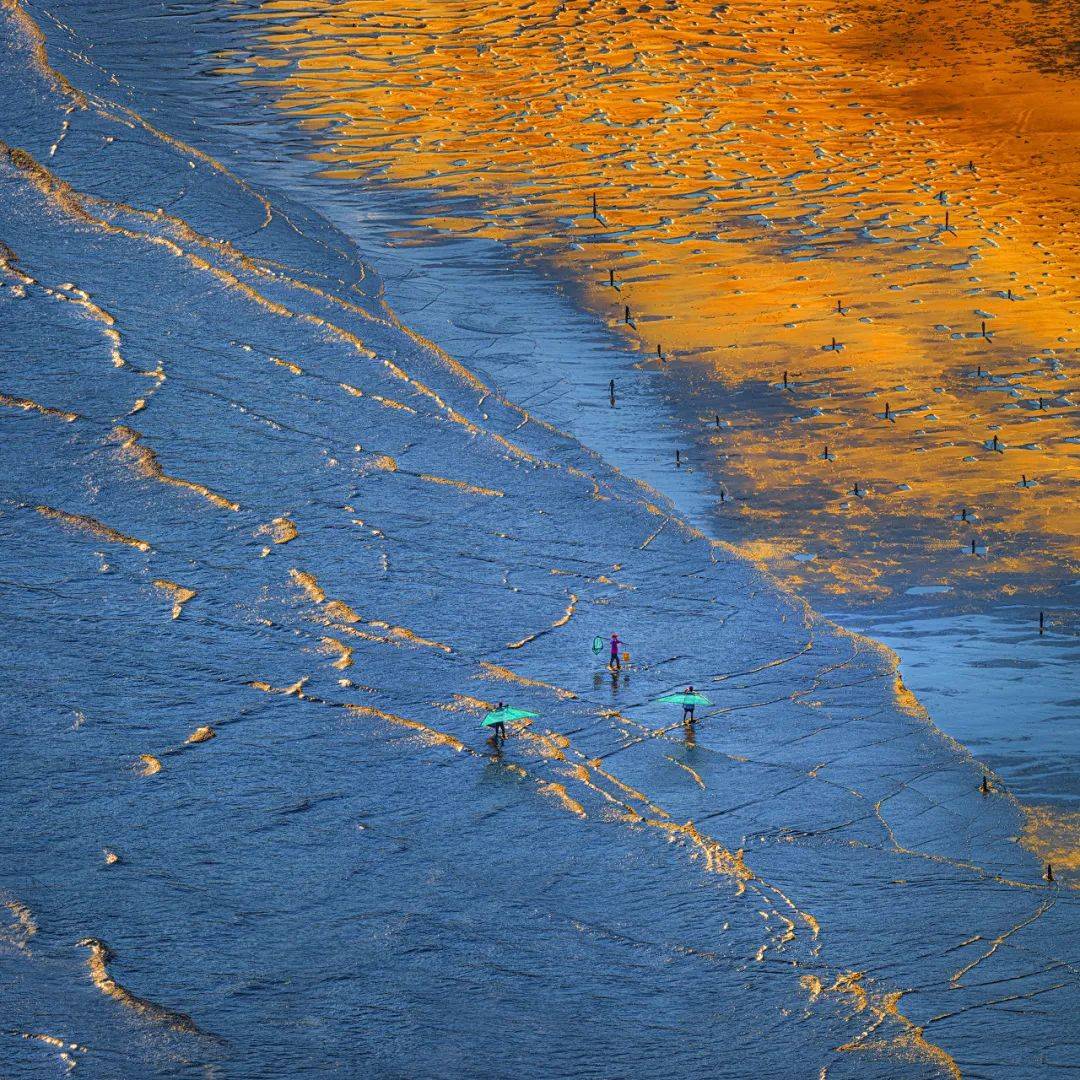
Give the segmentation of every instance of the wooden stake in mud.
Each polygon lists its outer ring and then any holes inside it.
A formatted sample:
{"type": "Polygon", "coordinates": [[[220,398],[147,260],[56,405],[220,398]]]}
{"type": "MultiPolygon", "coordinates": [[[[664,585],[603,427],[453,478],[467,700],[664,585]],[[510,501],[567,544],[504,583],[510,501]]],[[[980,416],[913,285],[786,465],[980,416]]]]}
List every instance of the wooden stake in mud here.
{"type": "Polygon", "coordinates": [[[631,310],[629,305],[624,305],[624,320],[626,324],[631,324],[632,321],[631,316],[631,310]]]}
{"type": "Polygon", "coordinates": [[[976,542],[975,538],[972,538],[971,543],[971,554],[974,555],[976,554],[976,542]]]}
{"type": "Polygon", "coordinates": [[[1022,474],[1021,486],[1025,488],[1029,485],[1027,479],[1026,474],[1022,474]]]}
{"type": "Polygon", "coordinates": [[[989,795],[990,789],[987,776],[984,774],[981,781],[980,790],[983,795],[989,795]]]}
{"type": "Polygon", "coordinates": [[[889,402],[885,402],[885,408],[884,415],[885,419],[891,419],[891,410],[889,402]]]}
{"type": "Polygon", "coordinates": [[[615,272],[613,268],[609,268],[609,285],[614,288],[615,282],[615,272]]]}
{"type": "Polygon", "coordinates": [[[829,448],[827,443],[824,446],[822,457],[825,461],[829,459],[829,448]]]}
{"type": "Polygon", "coordinates": [[[969,519],[967,517],[968,511],[966,507],[962,508],[961,515],[961,520],[965,522],[969,519]]]}
{"type": "Polygon", "coordinates": [[[1045,619],[1044,612],[1040,610],[1039,615],[1039,631],[1040,635],[1044,635],[1045,623],[1045,619]]]}
{"type": "Polygon", "coordinates": [[[661,346],[658,342],[657,347],[657,356],[662,362],[665,358],[661,346]]]}
{"type": "Polygon", "coordinates": [[[981,336],[987,340],[986,323],[984,319],[981,324],[981,336]]]}
{"type": "Polygon", "coordinates": [[[837,350],[837,343],[835,337],[832,337],[832,341],[831,346],[832,350],[835,351],[837,350]]]}
{"type": "Polygon", "coordinates": [[[853,487],[853,495],[856,497],[861,497],[859,486],[857,480],[853,487]]]}
{"type": "Polygon", "coordinates": [[[676,449],[675,454],[676,467],[681,467],[681,458],[679,449],[676,449]]]}
{"type": "Polygon", "coordinates": [[[844,315],[844,312],[842,306],[841,301],[838,297],[837,302],[837,314],[844,315]]]}
{"type": "Polygon", "coordinates": [[[786,370],[783,372],[782,383],[784,388],[787,389],[789,384],[788,381],[788,373],[786,370]]]}
{"type": "Polygon", "coordinates": [[[1008,287],[1007,292],[1007,299],[1012,300],[1013,300],[1013,296],[1011,287],[1008,287]]]}
{"type": "Polygon", "coordinates": [[[718,414],[714,414],[714,419],[716,428],[719,429],[720,427],[720,419],[718,414]]]}
{"type": "Polygon", "coordinates": [[[615,385],[615,380],[611,379],[609,382],[609,394],[611,407],[615,407],[616,402],[615,385]]]}
{"type": "Polygon", "coordinates": [[[998,436],[995,434],[993,434],[992,448],[995,452],[999,451],[999,441],[998,436]]]}
{"type": "Polygon", "coordinates": [[[592,195],[592,215],[595,219],[599,219],[598,211],[597,196],[594,192],[592,195]]]}
{"type": "Polygon", "coordinates": [[[726,493],[724,488],[720,488],[720,499],[721,503],[724,503],[726,498],[726,493]]]}
{"type": "Polygon", "coordinates": [[[1053,883],[1055,879],[1054,878],[1052,865],[1048,862],[1046,865],[1046,868],[1044,876],[1045,880],[1049,883],[1053,883]]]}

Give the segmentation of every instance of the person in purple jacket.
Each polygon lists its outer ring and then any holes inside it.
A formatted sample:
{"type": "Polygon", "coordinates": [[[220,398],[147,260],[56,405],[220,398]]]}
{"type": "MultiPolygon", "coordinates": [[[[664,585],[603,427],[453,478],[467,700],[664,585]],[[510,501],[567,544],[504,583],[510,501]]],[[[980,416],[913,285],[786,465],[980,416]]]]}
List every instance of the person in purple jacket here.
{"type": "Polygon", "coordinates": [[[610,656],[609,667],[615,670],[621,670],[620,655],[620,649],[625,643],[621,641],[616,633],[612,633],[610,641],[610,656]]]}

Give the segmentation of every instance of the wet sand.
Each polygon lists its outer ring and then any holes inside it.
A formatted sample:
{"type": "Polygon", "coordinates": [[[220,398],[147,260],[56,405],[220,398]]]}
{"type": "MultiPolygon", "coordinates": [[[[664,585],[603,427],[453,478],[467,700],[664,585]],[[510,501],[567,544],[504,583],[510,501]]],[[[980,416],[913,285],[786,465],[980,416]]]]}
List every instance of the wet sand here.
{"type": "Polygon", "coordinates": [[[22,151],[3,157],[4,309],[16,331],[3,339],[5,489],[0,525],[5,580],[3,656],[12,680],[2,728],[12,765],[2,776],[5,927],[0,949],[9,1049],[26,1075],[52,1075],[59,1050],[85,1075],[412,1073],[622,1073],[647,1076],[783,1073],[795,1058],[829,1077],[1048,1075],[1077,1061],[1068,1025],[1078,990],[1062,946],[1075,920],[1074,880],[1043,881],[1041,861],[1010,840],[1025,818],[1003,787],[981,794],[979,764],[926,720],[886,650],[837,628],[535,411],[492,392],[471,361],[442,351],[385,306],[382,282],[344,235],[299,205],[276,200],[124,106],[125,94],[80,52],[60,56],[83,97],[44,63],[24,30],[4,40],[21,91],[0,108],[0,131],[22,151]],[[477,724],[491,698],[507,694],[542,714],[493,754],[477,724]],[[705,677],[716,705],[690,732],[653,703],[659,692],[705,677]],[[637,660],[618,680],[592,664],[587,642],[617,623],[637,660]],[[476,1017],[499,1016],[499,1040],[476,1017]]]}
{"type": "Polygon", "coordinates": [[[412,4],[386,18],[362,5],[280,0],[239,16],[252,22],[251,51],[228,57],[224,70],[273,88],[281,103],[323,146],[315,155],[330,177],[412,186],[446,196],[446,208],[419,223],[439,230],[497,238],[557,276],[640,352],[642,365],[684,362],[708,372],[716,392],[701,394],[701,441],[755,542],[752,552],[793,582],[832,592],[887,596],[918,564],[932,582],[957,583],[979,595],[1049,593],[1076,574],[1078,515],[1076,393],[1078,248],[1073,183],[1079,165],[1076,79],[1054,29],[1065,11],[983,5],[860,8],[846,13],[821,5],[597,4],[581,10],[543,5],[412,4]],[[818,557],[795,565],[790,555],[809,550],[818,557]]]}

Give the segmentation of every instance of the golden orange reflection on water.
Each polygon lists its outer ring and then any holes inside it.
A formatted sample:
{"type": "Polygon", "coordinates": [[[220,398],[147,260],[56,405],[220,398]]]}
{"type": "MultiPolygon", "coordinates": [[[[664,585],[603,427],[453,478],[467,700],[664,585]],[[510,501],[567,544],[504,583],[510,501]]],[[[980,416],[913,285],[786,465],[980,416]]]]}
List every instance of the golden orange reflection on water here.
{"type": "Polygon", "coordinates": [[[770,5],[679,2],[410,0],[392,8],[366,0],[270,0],[245,17],[257,24],[250,52],[228,56],[229,70],[275,85],[282,105],[319,136],[319,160],[330,177],[383,179],[462,199],[416,226],[496,238],[574,284],[579,299],[641,350],[642,365],[682,360],[713,377],[694,399],[709,461],[728,497],[722,512],[740,516],[756,541],[747,549],[794,581],[874,595],[894,587],[896,574],[927,584],[960,580],[1009,592],[1057,584],[1076,574],[1079,440],[1070,395],[1077,393],[1079,247],[1077,243],[1078,81],[1056,53],[1055,8],[983,4],[861,5],[851,13],[816,0],[770,5]]]}

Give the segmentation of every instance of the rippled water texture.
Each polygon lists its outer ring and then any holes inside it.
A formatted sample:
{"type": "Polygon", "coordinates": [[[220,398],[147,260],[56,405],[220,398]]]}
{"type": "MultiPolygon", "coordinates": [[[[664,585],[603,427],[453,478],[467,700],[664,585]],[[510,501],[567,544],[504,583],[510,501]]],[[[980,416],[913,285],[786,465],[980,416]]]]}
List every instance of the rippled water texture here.
{"type": "Polygon", "coordinates": [[[127,92],[93,61],[93,45],[13,0],[2,0],[0,26],[7,93],[0,100],[0,565],[6,707],[0,717],[0,1047],[6,1076],[228,1076],[1043,1077],[1076,1068],[1075,866],[1046,881],[1040,824],[958,744],[938,732],[899,679],[893,654],[828,622],[737,553],[682,521],[672,505],[527,408],[511,402],[396,316],[362,250],[315,213],[256,186],[127,107],[127,92]],[[485,708],[501,699],[537,712],[496,752],[478,725],[485,708]],[[689,731],[656,697],[691,681],[713,699],[689,731]],[[615,629],[629,643],[630,668],[615,678],[592,656],[590,641],[615,629]],[[50,65],[53,34],[64,39],[63,74],[50,65]]]}
{"type": "Polygon", "coordinates": [[[915,573],[979,593],[1050,592],[1076,576],[1080,526],[1076,414],[1080,251],[1077,230],[1080,113],[1068,42],[1075,29],[1067,4],[857,5],[851,11],[815,1],[768,6],[703,2],[487,3],[419,0],[387,10],[366,0],[267,0],[250,13],[254,39],[222,68],[277,92],[281,106],[317,136],[326,176],[400,184],[443,193],[449,202],[422,222],[442,230],[498,238],[572,282],[582,299],[640,349],[642,364],[691,361],[740,394],[701,394],[697,415],[699,455],[721,476],[735,513],[758,540],[754,553],[794,581],[830,591],[884,596],[915,573]]]}

